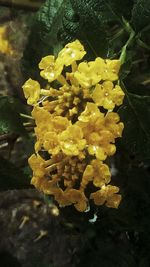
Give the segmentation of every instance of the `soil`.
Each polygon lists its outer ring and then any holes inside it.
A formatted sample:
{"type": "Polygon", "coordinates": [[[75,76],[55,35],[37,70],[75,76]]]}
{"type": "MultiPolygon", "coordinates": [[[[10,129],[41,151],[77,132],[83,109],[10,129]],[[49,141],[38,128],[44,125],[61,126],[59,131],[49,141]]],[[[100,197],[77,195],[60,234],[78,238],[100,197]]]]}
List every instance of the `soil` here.
{"type": "Polygon", "coordinates": [[[46,204],[42,196],[35,190],[29,189],[31,190],[13,190],[0,193],[0,267],[15,267],[19,266],[26,267],[72,267],[76,266],[78,259],[76,256],[79,246],[80,239],[73,233],[74,231],[66,224],[64,219],[59,215],[56,207],[50,204],[46,204]]]}

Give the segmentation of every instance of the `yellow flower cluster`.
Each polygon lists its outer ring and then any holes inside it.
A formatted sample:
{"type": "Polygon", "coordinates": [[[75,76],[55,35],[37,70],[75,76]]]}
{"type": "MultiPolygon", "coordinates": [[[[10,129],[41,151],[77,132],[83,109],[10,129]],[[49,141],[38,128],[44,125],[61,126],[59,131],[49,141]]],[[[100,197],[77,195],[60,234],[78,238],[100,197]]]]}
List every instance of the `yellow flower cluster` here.
{"type": "Polygon", "coordinates": [[[89,63],[85,61],[77,64],[77,61],[82,59],[86,53],[81,43],[77,40],[68,44],[61,50],[56,58],[50,55],[43,58],[39,64],[40,71],[41,76],[48,81],[46,89],[42,89],[37,81],[29,79],[23,86],[24,93],[28,104],[33,105],[32,115],[36,122],[35,133],[37,139],[35,145],[35,153],[29,159],[29,163],[33,171],[33,176],[31,182],[36,188],[42,191],[46,194],[53,195],[57,203],[62,206],[74,205],[77,210],[81,212],[85,211],[92,200],[97,205],[105,205],[112,208],[117,208],[121,200],[118,187],[109,184],[111,180],[111,174],[109,168],[104,162],[108,156],[112,156],[116,152],[115,139],[122,136],[123,125],[118,114],[112,111],[114,107],[122,104],[124,96],[123,91],[117,83],[120,64],[119,60],[105,60],[99,57],[89,63]]]}

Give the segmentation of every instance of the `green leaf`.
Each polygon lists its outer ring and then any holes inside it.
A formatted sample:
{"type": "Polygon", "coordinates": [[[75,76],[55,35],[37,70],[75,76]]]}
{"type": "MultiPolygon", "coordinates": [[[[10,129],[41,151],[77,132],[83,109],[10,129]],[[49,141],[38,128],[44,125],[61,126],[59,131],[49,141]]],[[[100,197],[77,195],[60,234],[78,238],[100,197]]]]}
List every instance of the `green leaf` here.
{"type": "Polygon", "coordinates": [[[130,18],[134,0],[125,0],[127,1],[121,0],[88,0],[90,1],[84,0],[80,1],[76,0],[71,0],[72,5],[75,12],[82,18],[89,18],[89,21],[87,21],[88,24],[93,23],[95,23],[97,19],[100,22],[97,26],[97,30],[100,25],[109,23],[109,22],[122,20],[122,16],[126,18],[130,18]]]}
{"type": "Polygon", "coordinates": [[[3,158],[0,155],[0,190],[20,189],[31,187],[30,186],[29,176],[24,174],[24,172],[16,166],[7,160],[3,158]]]}
{"type": "Polygon", "coordinates": [[[23,125],[23,123],[21,117],[20,118],[18,107],[19,107],[18,102],[18,101],[13,98],[8,97],[3,96],[5,97],[0,97],[0,134],[4,134],[13,132],[14,133],[18,133],[16,134],[27,136],[27,133],[23,125]]]}
{"type": "Polygon", "coordinates": [[[124,105],[119,109],[119,113],[123,122],[125,127],[123,132],[123,136],[120,141],[123,146],[131,152],[129,153],[137,154],[139,158],[142,158],[143,160],[150,159],[150,97],[148,96],[141,96],[128,93],[126,93],[126,100],[124,105]]]}
{"type": "Polygon", "coordinates": [[[131,16],[132,8],[133,8],[134,0],[125,0],[127,1],[121,0],[107,0],[103,2],[108,3],[112,10],[113,11],[116,13],[118,17],[122,18],[122,16],[129,20],[130,20],[131,16]]]}
{"type": "Polygon", "coordinates": [[[57,34],[60,23],[61,24],[64,8],[64,7],[67,3],[67,0],[47,0],[42,6],[37,13],[34,19],[31,27],[31,31],[29,37],[28,42],[24,51],[23,59],[22,62],[24,70],[24,72],[27,77],[37,78],[39,75],[38,64],[43,56],[45,56],[49,54],[53,54],[53,50],[55,45],[57,45],[57,34]]]}
{"type": "MultiPolygon", "coordinates": [[[[63,21],[63,26],[60,32],[60,40],[64,41],[65,43],[76,38],[80,40],[84,45],[87,52],[88,52],[85,58],[89,60],[95,58],[95,56],[107,57],[112,49],[111,54],[114,54],[115,47],[119,48],[118,47],[118,43],[112,44],[109,45],[111,37],[113,38],[114,32],[112,31],[113,25],[118,25],[122,27],[123,22],[122,19],[122,15],[126,18],[131,17],[131,12],[133,4],[133,0],[124,1],[116,0],[113,1],[109,0],[101,0],[87,1],[85,0],[81,1],[75,0],[71,0],[72,10],[70,5],[69,12],[67,8],[63,21]]],[[[119,43],[120,48],[121,50],[122,44],[119,43]]]]}
{"type": "Polygon", "coordinates": [[[108,19],[112,20],[112,16],[110,16],[110,12],[104,8],[103,3],[100,2],[98,6],[96,1],[71,1],[71,4],[67,6],[62,21],[62,27],[59,31],[58,35],[58,39],[64,45],[68,42],[78,39],[82,42],[87,52],[86,59],[90,60],[98,56],[106,57],[108,49],[108,43],[106,31],[106,23],[108,19]],[[99,12],[102,7],[103,12],[99,12]],[[106,17],[105,11],[108,15],[106,17]]]}
{"type": "Polygon", "coordinates": [[[132,24],[134,28],[137,32],[141,31],[142,29],[150,24],[150,0],[137,0],[133,8],[132,13],[132,24]]]}
{"type": "MultiPolygon", "coordinates": [[[[36,15],[31,28],[31,32],[29,36],[29,40],[25,49],[22,63],[23,63],[24,72],[27,77],[31,76],[36,79],[39,75],[38,64],[42,57],[50,54],[57,53],[62,47],[62,46],[71,41],[78,39],[82,42],[89,55],[89,59],[95,58],[95,56],[99,56],[106,57],[108,50],[108,36],[110,29],[109,23],[119,20],[119,18],[108,6],[104,0],[98,1],[80,1],[58,0],[47,0],[36,15]]],[[[111,7],[112,6],[112,2],[110,2],[111,7]]]]}

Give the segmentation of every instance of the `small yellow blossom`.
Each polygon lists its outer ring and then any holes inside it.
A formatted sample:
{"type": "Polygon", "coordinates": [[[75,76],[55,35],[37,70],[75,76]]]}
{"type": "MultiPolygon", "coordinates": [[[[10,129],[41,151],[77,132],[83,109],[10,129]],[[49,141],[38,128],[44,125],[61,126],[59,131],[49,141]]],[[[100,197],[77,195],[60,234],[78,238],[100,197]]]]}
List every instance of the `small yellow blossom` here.
{"type": "Polygon", "coordinates": [[[106,185],[103,185],[100,190],[96,191],[96,192],[91,194],[90,198],[93,199],[95,204],[98,205],[103,205],[106,201],[106,206],[109,207],[114,208],[118,208],[118,206],[120,203],[121,199],[121,195],[117,194],[119,192],[119,188],[115,186],[110,185],[104,186],[106,185]]]}
{"type": "Polygon", "coordinates": [[[40,85],[37,81],[33,80],[31,79],[32,78],[28,79],[22,87],[23,89],[24,94],[27,99],[27,103],[30,105],[32,105],[36,104],[40,97],[40,85]]]}
{"type": "Polygon", "coordinates": [[[91,165],[87,165],[85,170],[83,174],[81,184],[80,183],[81,188],[86,188],[87,184],[91,181],[93,180],[94,172],[93,166],[91,165]]]}
{"type": "Polygon", "coordinates": [[[85,109],[78,118],[79,121],[82,122],[86,123],[94,120],[94,121],[98,118],[103,118],[104,116],[105,115],[101,113],[96,105],[93,103],[88,102],[86,105],[85,109]]]}
{"type": "Polygon", "coordinates": [[[116,113],[109,112],[104,118],[104,114],[100,112],[97,106],[93,103],[87,103],[85,110],[78,118],[79,121],[76,124],[81,127],[85,138],[87,142],[87,148],[90,155],[95,155],[97,159],[102,160],[104,160],[109,156],[113,155],[116,151],[116,147],[113,143],[115,142],[115,138],[120,137],[122,133],[123,128],[123,124],[121,123],[116,123],[119,122],[119,117],[117,113],[117,118],[114,117],[116,113]]]}
{"type": "Polygon", "coordinates": [[[89,145],[88,148],[89,155],[95,156],[93,155],[95,155],[97,159],[101,160],[105,160],[107,157],[107,155],[102,147],[98,145],[89,145]]]}
{"type": "Polygon", "coordinates": [[[101,161],[96,159],[91,161],[91,165],[87,165],[87,166],[83,174],[81,185],[82,188],[85,188],[90,181],[93,181],[93,185],[96,187],[100,187],[101,188],[104,184],[108,184],[110,181],[111,175],[108,166],[101,161]]]}
{"type": "Polygon", "coordinates": [[[67,197],[65,193],[61,188],[57,188],[54,192],[54,197],[57,202],[58,202],[60,207],[63,207],[71,205],[72,203],[69,197],[67,197]]]}
{"type": "Polygon", "coordinates": [[[105,67],[103,68],[102,75],[102,80],[105,80],[114,81],[118,80],[118,75],[120,68],[120,61],[118,60],[114,60],[106,59],[105,62],[105,67]]]}
{"type": "Polygon", "coordinates": [[[85,148],[86,144],[86,141],[87,140],[83,139],[83,134],[82,130],[79,126],[75,125],[71,125],[64,131],[60,134],[59,139],[61,148],[64,154],[71,156],[75,156],[79,155],[80,151],[81,151],[85,148]]]}
{"type": "Polygon", "coordinates": [[[29,159],[29,163],[33,171],[34,176],[39,177],[43,177],[45,174],[45,170],[44,165],[45,167],[45,162],[38,154],[37,157],[34,153],[29,159]]]}
{"type": "Polygon", "coordinates": [[[58,61],[54,59],[56,58],[53,56],[47,56],[43,58],[42,59],[39,64],[39,68],[43,71],[40,72],[41,77],[42,77],[50,82],[51,82],[57,79],[61,73],[63,69],[63,65],[58,62],[58,61]]]}
{"type": "Polygon", "coordinates": [[[61,133],[65,130],[71,125],[71,122],[66,118],[61,116],[57,116],[53,118],[52,121],[53,129],[54,129],[56,133],[61,133]]]}
{"type": "Polygon", "coordinates": [[[87,199],[84,194],[84,193],[79,190],[75,189],[70,189],[65,191],[67,192],[65,193],[67,198],[72,202],[70,203],[73,203],[76,209],[81,212],[85,211],[87,207],[87,199]]]}
{"type": "Polygon", "coordinates": [[[110,112],[106,114],[105,121],[105,126],[114,136],[114,138],[117,138],[122,136],[122,132],[124,128],[124,124],[122,122],[118,122],[120,121],[120,118],[118,114],[114,112],[110,112]]]}
{"type": "Polygon", "coordinates": [[[78,65],[78,69],[77,70],[74,74],[74,76],[77,80],[80,85],[84,88],[88,88],[92,86],[97,84],[102,78],[101,67],[105,64],[103,59],[97,57],[95,61],[87,62],[83,62],[78,65]]]}
{"type": "Polygon", "coordinates": [[[93,99],[97,106],[101,106],[109,110],[113,110],[116,104],[118,106],[122,104],[124,96],[124,92],[122,90],[119,85],[114,86],[112,82],[113,81],[106,81],[101,84],[97,84],[92,94],[92,99],[93,99]]]}
{"type": "Polygon", "coordinates": [[[81,60],[86,53],[83,46],[82,45],[78,40],[76,40],[73,42],[68,44],[60,51],[58,55],[57,62],[58,62],[66,66],[69,66],[70,65],[77,60],[81,60]]]}
{"type": "Polygon", "coordinates": [[[52,116],[49,112],[41,107],[35,106],[32,112],[33,119],[34,117],[35,119],[36,126],[35,128],[35,132],[37,137],[37,141],[35,145],[35,150],[38,151],[43,145],[43,148],[47,150],[49,153],[56,154],[59,152],[60,148],[59,142],[58,139],[58,134],[63,132],[71,123],[69,122],[67,118],[59,116],[53,117],[52,116]]]}
{"type": "Polygon", "coordinates": [[[48,131],[50,132],[46,132],[44,135],[43,142],[43,146],[45,150],[49,152],[49,154],[57,155],[59,153],[60,149],[58,138],[55,132],[53,131],[48,131]]]}
{"type": "Polygon", "coordinates": [[[100,187],[105,184],[108,184],[109,183],[111,179],[111,175],[109,169],[109,167],[105,164],[98,160],[93,160],[91,163],[92,167],[93,165],[94,172],[93,183],[96,187],[100,187]]]}
{"type": "Polygon", "coordinates": [[[116,152],[115,139],[122,136],[123,125],[118,114],[112,111],[115,107],[121,105],[124,97],[124,94],[120,86],[116,84],[120,66],[120,62],[116,60],[103,59],[98,56],[94,61],[77,63],[76,61],[81,60],[86,53],[81,43],[77,40],[68,44],[61,50],[56,58],[51,55],[44,57],[39,64],[41,72],[41,76],[49,82],[57,81],[56,88],[52,88],[51,84],[47,85],[46,89],[41,89],[39,83],[30,78],[23,86],[24,93],[27,100],[28,104],[33,105],[32,116],[35,120],[35,133],[36,137],[35,152],[29,159],[29,163],[33,171],[33,176],[31,182],[34,186],[45,194],[51,195],[60,207],[74,205],[75,209],[80,212],[84,212],[93,200],[94,204],[99,206],[104,204],[108,207],[114,208],[118,208],[121,198],[118,187],[110,185],[111,179],[111,174],[108,166],[104,161],[116,152]],[[67,68],[67,72],[65,72],[65,66],[71,65],[71,68],[67,68]],[[46,98],[39,99],[43,96],[46,96],[46,98]]]}

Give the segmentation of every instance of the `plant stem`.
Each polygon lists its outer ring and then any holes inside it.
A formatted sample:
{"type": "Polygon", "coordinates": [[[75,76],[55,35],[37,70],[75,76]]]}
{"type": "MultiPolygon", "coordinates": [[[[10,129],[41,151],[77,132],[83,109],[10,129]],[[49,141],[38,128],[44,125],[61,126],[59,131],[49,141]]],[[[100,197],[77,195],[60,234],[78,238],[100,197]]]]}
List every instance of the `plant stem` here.
{"type": "Polygon", "coordinates": [[[126,52],[127,48],[132,42],[135,36],[135,32],[134,31],[130,25],[129,22],[124,19],[124,17],[122,17],[123,25],[125,30],[130,34],[129,37],[129,38],[126,43],[123,47],[121,51],[121,54],[119,60],[120,58],[121,65],[125,63],[126,59],[126,52]]]}
{"type": "Polygon", "coordinates": [[[114,40],[121,36],[124,32],[124,29],[122,27],[120,30],[116,32],[111,40],[111,42],[114,42],[114,40]]]}
{"type": "Polygon", "coordinates": [[[150,50],[150,46],[144,43],[142,40],[138,39],[137,38],[137,42],[139,46],[145,49],[150,50]]]}
{"type": "Polygon", "coordinates": [[[121,54],[119,59],[121,63],[121,65],[125,63],[126,59],[126,52],[127,48],[132,42],[135,35],[135,32],[133,31],[131,31],[129,38],[126,43],[123,47],[121,51],[121,54]]]}

